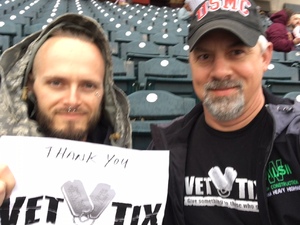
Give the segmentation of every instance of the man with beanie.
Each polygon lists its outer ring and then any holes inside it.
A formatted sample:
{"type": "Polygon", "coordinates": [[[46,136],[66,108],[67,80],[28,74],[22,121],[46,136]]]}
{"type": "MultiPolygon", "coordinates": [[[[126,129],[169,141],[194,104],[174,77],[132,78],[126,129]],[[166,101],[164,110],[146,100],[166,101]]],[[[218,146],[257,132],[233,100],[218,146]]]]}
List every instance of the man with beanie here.
{"type": "Polygon", "coordinates": [[[266,40],[259,18],[256,5],[253,0],[225,0],[219,1],[209,0],[204,2],[195,9],[189,30],[188,42],[190,47],[189,61],[191,67],[194,91],[201,102],[188,114],[175,120],[167,125],[151,125],[153,140],[148,149],[165,149],[170,151],[169,190],[163,225],[214,225],[218,224],[227,225],[291,225],[300,224],[300,128],[300,102],[274,96],[262,87],[262,78],[272,58],[272,44],[266,40]]]}
{"type": "MultiPolygon", "coordinates": [[[[82,141],[131,148],[131,128],[129,118],[129,106],[125,93],[116,86],[113,81],[112,63],[110,47],[104,32],[98,22],[91,18],[77,14],[65,14],[48,24],[46,28],[27,37],[21,42],[10,48],[3,53],[0,59],[1,87],[0,92],[0,135],[50,137],[82,141]]],[[[9,196],[15,182],[9,168],[4,165],[0,165],[0,205],[4,198],[9,196]]]]}

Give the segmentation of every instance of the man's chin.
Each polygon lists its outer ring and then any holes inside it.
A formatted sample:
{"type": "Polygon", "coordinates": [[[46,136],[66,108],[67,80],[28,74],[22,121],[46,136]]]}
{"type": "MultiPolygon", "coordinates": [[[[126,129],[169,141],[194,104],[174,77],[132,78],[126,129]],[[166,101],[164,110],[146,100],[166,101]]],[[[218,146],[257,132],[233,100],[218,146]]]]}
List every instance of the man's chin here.
{"type": "Polygon", "coordinates": [[[67,139],[71,140],[82,141],[86,140],[87,136],[87,131],[81,130],[67,130],[69,131],[63,130],[53,130],[50,135],[53,137],[63,139],[67,139]]]}
{"type": "Polygon", "coordinates": [[[47,135],[54,137],[64,139],[76,140],[81,141],[86,140],[88,134],[88,130],[86,127],[80,126],[76,126],[76,124],[74,123],[68,123],[67,125],[62,127],[62,126],[50,128],[48,131],[50,133],[47,135]]]}

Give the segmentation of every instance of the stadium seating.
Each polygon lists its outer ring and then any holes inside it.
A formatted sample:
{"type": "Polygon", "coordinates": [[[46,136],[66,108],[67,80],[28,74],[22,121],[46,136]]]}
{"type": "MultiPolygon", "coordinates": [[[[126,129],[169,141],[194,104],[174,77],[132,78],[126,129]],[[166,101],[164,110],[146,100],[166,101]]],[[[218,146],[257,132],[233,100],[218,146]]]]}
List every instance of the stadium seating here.
{"type": "Polygon", "coordinates": [[[108,33],[108,37],[109,41],[114,41],[115,39],[115,33],[120,30],[130,30],[130,25],[126,24],[123,24],[122,21],[118,20],[114,20],[114,21],[107,23],[103,24],[103,29],[108,33]]]}
{"type": "Polygon", "coordinates": [[[132,127],[133,148],[138,149],[146,149],[150,142],[151,138],[150,128],[150,124],[154,124],[169,123],[173,119],[179,116],[184,115],[192,109],[196,105],[195,99],[191,98],[186,98],[180,97],[169,92],[160,90],[140,90],[128,95],[130,106],[130,116],[132,127]]]}
{"type": "Polygon", "coordinates": [[[178,37],[179,43],[187,43],[188,30],[188,26],[187,25],[185,26],[178,27],[171,29],[170,29],[166,32],[174,34],[178,37]]]}
{"type": "Polygon", "coordinates": [[[124,60],[115,56],[112,56],[114,80],[115,84],[127,94],[129,94],[137,90],[138,89],[138,85],[136,77],[134,76],[133,67],[133,63],[124,60]]]}
{"type": "Polygon", "coordinates": [[[15,23],[10,20],[0,20],[0,35],[3,36],[8,36],[8,43],[5,43],[9,45],[10,47],[13,43],[13,39],[17,34],[17,27],[15,23]]]}
{"type": "Polygon", "coordinates": [[[269,79],[265,81],[265,86],[274,94],[278,96],[285,96],[287,93],[292,92],[296,92],[300,90],[300,81],[284,80],[273,80],[269,79]]]}
{"type": "Polygon", "coordinates": [[[137,26],[136,29],[136,31],[140,32],[143,36],[143,39],[147,41],[152,41],[151,36],[151,35],[161,32],[161,29],[158,27],[154,26],[150,23],[146,23],[148,24],[142,24],[141,26],[137,26]]]}
{"type": "Polygon", "coordinates": [[[175,34],[171,33],[164,33],[160,32],[153,35],[150,35],[150,40],[151,40],[156,44],[162,47],[160,48],[163,49],[164,52],[167,56],[169,53],[169,46],[173,46],[179,43],[180,43],[177,36],[175,34]]]}
{"type": "Polygon", "coordinates": [[[291,51],[287,53],[286,54],[286,62],[290,64],[290,65],[294,67],[298,67],[299,69],[300,65],[300,50],[295,50],[291,51]]]}
{"type": "Polygon", "coordinates": [[[169,47],[169,51],[168,55],[182,61],[187,63],[188,61],[189,49],[189,45],[181,43],[178,44],[173,46],[171,46],[169,47]]]}
{"type": "Polygon", "coordinates": [[[285,98],[289,98],[293,100],[295,100],[297,98],[298,102],[300,99],[298,99],[297,96],[299,96],[300,98],[300,91],[292,91],[294,92],[289,92],[284,95],[283,97],[285,98]]]}
{"type": "Polygon", "coordinates": [[[269,64],[268,69],[264,74],[263,79],[265,80],[270,79],[287,80],[291,80],[295,81],[299,80],[299,72],[297,68],[286,65],[279,62],[274,61],[269,64]]]}
{"type": "Polygon", "coordinates": [[[186,78],[190,76],[190,69],[188,64],[180,61],[174,58],[152,58],[152,59],[145,61],[140,61],[138,67],[138,80],[141,86],[144,86],[148,78],[170,78],[173,80],[175,80],[179,78],[186,78]]]}
{"type": "Polygon", "coordinates": [[[286,56],[284,55],[287,53],[283,52],[273,51],[272,57],[272,61],[276,61],[283,62],[286,60],[286,56]]]}

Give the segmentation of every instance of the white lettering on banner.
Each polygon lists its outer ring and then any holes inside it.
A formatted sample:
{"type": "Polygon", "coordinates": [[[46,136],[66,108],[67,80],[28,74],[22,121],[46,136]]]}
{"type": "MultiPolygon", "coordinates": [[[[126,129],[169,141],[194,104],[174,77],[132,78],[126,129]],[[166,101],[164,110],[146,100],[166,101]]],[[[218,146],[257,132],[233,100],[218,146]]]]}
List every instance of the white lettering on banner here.
{"type": "Polygon", "coordinates": [[[200,195],[204,195],[204,193],[208,195],[210,195],[212,194],[210,182],[211,182],[211,178],[207,177],[203,178],[204,177],[199,177],[191,176],[190,178],[186,177],[185,179],[186,193],[188,195],[192,195],[193,193],[194,187],[195,189],[195,194],[200,195]],[[202,189],[205,188],[205,190],[202,189]]]}
{"type": "MultiPolygon", "coordinates": [[[[267,197],[276,196],[274,195],[282,194],[288,192],[300,191],[300,185],[296,185],[296,186],[283,187],[283,188],[276,189],[267,193],[267,197]]],[[[283,184],[288,183],[295,183],[294,179],[293,181],[287,182],[282,182],[283,184]]]]}
{"type": "Polygon", "coordinates": [[[221,9],[222,10],[237,12],[238,12],[243,16],[245,17],[249,15],[249,11],[248,8],[251,7],[251,2],[248,0],[208,0],[198,9],[196,13],[197,17],[198,22],[199,21],[204,17],[206,16],[208,12],[213,12],[221,9]]]}
{"type": "Polygon", "coordinates": [[[216,197],[211,197],[205,196],[207,197],[191,196],[186,196],[184,199],[184,205],[187,206],[216,206],[230,208],[235,209],[241,211],[254,212],[258,212],[258,204],[256,201],[252,201],[238,200],[226,198],[216,197]]]}
{"type": "MultiPolygon", "coordinates": [[[[211,178],[207,177],[198,177],[193,176],[189,177],[185,177],[185,183],[186,195],[212,195],[212,188],[216,189],[213,183],[211,178]]],[[[233,184],[234,185],[238,185],[239,195],[238,195],[240,199],[244,199],[253,200],[257,199],[257,197],[255,193],[256,181],[249,180],[245,178],[236,178],[233,184]]]]}
{"type": "Polygon", "coordinates": [[[287,192],[300,191],[300,185],[296,186],[293,186],[285,188],[287,189],[287,192]]]}

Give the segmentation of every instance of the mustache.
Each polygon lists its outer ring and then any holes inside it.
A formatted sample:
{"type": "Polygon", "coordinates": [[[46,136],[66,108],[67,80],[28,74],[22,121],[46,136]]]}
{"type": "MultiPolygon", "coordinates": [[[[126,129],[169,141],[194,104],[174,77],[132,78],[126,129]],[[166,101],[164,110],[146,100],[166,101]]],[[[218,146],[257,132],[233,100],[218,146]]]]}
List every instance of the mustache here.
{"type": "Polygon", "coordinates": [[[206,91],[209,90],[219,89],[232,88],[242,88],[243,86],[241,81],[227,80],[215,80],[205,84],[204,87],[206,91]]]}
{"type": "Polygon", "coordinates": [[[73,113],[82,114],[87,113],[87,111],[79,107],[80,108],[71,108],[71,112],[69,107],[65,107],[63,108],[59,108],[54,111],[55,114],[64,113],[73,113]]]}

